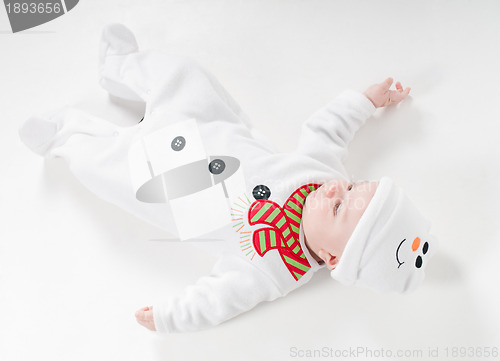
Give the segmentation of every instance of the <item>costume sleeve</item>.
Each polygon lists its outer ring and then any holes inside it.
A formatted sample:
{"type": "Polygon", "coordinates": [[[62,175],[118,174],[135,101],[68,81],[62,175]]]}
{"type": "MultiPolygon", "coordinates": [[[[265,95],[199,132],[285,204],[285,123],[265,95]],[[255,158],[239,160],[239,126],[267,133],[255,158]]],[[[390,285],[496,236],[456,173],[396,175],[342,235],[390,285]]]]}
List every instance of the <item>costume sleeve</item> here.
{"type": "Polygon", "coordinates": [[[347,90],[327,105],[312,115],[303,125],[298,147],[297,152],[307,155],[329,166],[336,164],[343,161],[347,153],[347,146],[352,139],[355,133],[372,114],[375,110],[375,106],[363,94],[351,90],[347,90]]]}
{"type": "Polygon", "coordinates": [[[228,255],[222,258],[215,266],[211,275],[200,279],[197,283],[187,288],[182,295],[172,297],[162,304],[153,305],[154,322],[158,331],[171,333],[201,330],[221,323],[251,309],[261,302],[273,300],[284,295],[270,277],[249,262],[237,256],[228,255]]]}

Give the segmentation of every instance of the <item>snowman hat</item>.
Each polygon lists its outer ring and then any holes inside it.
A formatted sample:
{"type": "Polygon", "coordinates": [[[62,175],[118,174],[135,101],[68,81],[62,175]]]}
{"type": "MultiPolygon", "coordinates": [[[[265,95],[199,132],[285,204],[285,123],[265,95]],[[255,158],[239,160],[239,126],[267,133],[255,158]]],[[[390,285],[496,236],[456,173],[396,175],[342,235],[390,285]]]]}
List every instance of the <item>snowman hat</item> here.
{"type": "Polygon", "coordinates": [[[422,215],[401,189],[391,179],[384,177],[380,181],[376,191],[353,232],[335,269],[331,271],[331,277],[344,284],[362,286],[378,291],[387,291],[406,292],[414,289],[424,280],[424,269],[437,246],[437,240],[429,234],[430,224],[422,215]]]}

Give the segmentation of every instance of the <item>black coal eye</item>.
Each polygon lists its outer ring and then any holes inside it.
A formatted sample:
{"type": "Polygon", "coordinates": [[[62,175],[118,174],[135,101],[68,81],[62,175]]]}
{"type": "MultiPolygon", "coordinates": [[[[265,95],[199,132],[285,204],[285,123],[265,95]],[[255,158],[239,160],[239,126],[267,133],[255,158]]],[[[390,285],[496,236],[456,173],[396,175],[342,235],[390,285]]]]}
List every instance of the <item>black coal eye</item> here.
{"type": "Polygon", "coordinates": [[[423,246],[422,251],[424,255],[427,253],[428,249],[429,246],[427,242],[425,242],[423,246]]]}
{"type": "Polygon", "coordinates": [[[255,186],[252,192],[253,196],[256,200],[264,199],[265,200],[269,199],[271,192],[269,188],[265,185],[258,185],[256,186],[255,186]]]}
{"type": "Polygon", "coordinates": [[[416,259],[415,265],[417,268],[421,268],[423,260],[422,262],[422,260],[421,256],[418,256],[416,259]]]}
{"type": "Polygon", "coordinates": [[[213,174],[218,175],[216,174],[220,174],[224,171],[225,167],[225,164],[223,160],[219,159],[216,159],[209,163],[209,171],[213,174]]]}
{"type": "Polygon", "coordinates": [[[178,136],[174,138],[171,143],[171,148],[175,151],[180,151],[185,147],[186,143],[186,142],[185,138],[181,136],[178,136]]]}

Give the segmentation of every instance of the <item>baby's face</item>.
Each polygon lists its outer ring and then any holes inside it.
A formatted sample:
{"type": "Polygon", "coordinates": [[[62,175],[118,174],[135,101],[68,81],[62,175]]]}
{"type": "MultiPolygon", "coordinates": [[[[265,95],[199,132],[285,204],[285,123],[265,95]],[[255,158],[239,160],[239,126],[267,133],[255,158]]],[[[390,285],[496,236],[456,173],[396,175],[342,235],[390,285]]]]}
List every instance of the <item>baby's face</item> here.
{"type": "Polygon", "coordinates": [[[366,182],[354,183],[342,180],[336,180],[327,183],[308,195],[305,202],[302,218],[304,233],[309,248],[324,261],[329,269],[333,269],[340,258],[349,239],[357,224],[372,198],[379,182],[366,182]]]}

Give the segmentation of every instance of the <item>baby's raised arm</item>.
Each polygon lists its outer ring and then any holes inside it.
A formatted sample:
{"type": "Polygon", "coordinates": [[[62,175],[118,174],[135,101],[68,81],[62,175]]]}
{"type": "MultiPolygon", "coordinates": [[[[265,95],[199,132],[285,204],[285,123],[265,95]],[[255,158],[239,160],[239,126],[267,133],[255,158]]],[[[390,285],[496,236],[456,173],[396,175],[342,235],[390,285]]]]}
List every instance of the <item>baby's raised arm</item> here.
{"type": "Polygon", "coordinates": [[[389,90],[394,80],[389,77],[384,81],[369,87],[362,93],[350,90],[344,92],[335,99],[312,115],[303,125],[297,152],[308,156],[328,166],[344,172],[342,163],[347,153],[347,148],[355,133],[372,114],[378,108],[399,103],[409,94],[410,88],[403,89],[401,83],[397,81],[395,90],[389,90]]]}
{"type": "Polygon", "coordinates": [[[404,91],[400,82],[395,83],[396,90],[389,90],[394,80],[390,77],[381,83],[375,84],[371,86],[363,93],[373,104],[377,108],[384,107],[390,105],[396,104],[403,100],[410,93],[411,88],[407,87],[404,91]]]}

